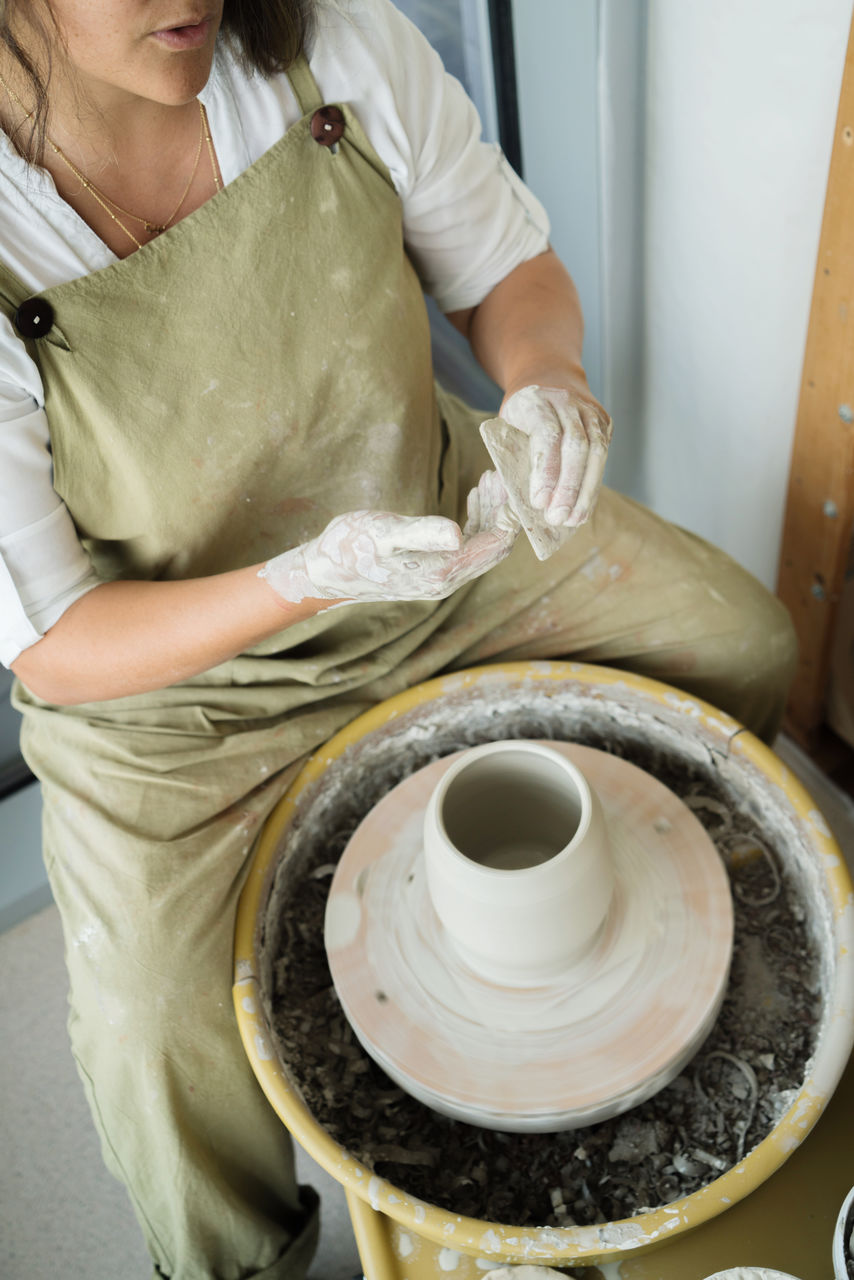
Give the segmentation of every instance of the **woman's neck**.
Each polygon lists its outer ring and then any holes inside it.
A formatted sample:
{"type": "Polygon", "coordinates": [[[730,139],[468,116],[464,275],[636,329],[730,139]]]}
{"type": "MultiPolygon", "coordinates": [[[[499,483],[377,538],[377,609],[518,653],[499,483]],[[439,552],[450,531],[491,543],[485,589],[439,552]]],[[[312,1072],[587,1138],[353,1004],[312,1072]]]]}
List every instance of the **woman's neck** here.
{"type": "MultiPolygon", "coordinates": [[[[56,67],[51,76],[43,166],[49,172],[60,195],[118,256],[124,257],[154,237],[151,228],[165,229],[197,209],[222,185],[205,113],[196,97],[176,104],[165,104],[106,86],[87,84],[56,67]]],[[[22,71],[8,56],[0,59],[0,124],[10,135],[26,142],[34,95],[22,71]]]]}

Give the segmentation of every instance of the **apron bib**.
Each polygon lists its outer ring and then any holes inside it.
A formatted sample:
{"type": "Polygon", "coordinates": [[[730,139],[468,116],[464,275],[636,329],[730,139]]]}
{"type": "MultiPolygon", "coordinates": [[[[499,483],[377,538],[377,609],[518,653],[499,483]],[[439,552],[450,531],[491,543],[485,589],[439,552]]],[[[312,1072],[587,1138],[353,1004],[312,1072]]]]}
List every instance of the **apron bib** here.
{"type": "MultiPolygon", "coordinates": [[[[56,488],[98,573],[104,578],[177,579],[208,575],[263,561],[320,533],[334,515],[362,508],[463,518],[465,493],[488,461],[479,444],[476,414],[434,386],[427,315],[419,282],[403,248],[401,205],[389,175],[348,106],[325,107],[304,58],[289,73],[303,117],[257,162],[193,214],[125,260],[42,293],[54,312],[49,332],[27,342],[45,384],[56,488]],[[460,475],[459,438],[467,458],[460,475]]],[[[37,723],[44,723],[57,756],[56,717],[114,736],[125,732],[210,733],[221,741],[223,720],[234,729],[287,716],[294,761],[354,714],[345,694],[391,674],[447,618],[467,592],[451,600],[351,606],[308,620],[265,640],[246,654],[168,690],[75,708],[48,708],[19,685],[15,700],[25,715],[24,749],[39,756],[37,723]]],[[[0,300],[11,317],[28,294],[0,265],[0,300]]]]}

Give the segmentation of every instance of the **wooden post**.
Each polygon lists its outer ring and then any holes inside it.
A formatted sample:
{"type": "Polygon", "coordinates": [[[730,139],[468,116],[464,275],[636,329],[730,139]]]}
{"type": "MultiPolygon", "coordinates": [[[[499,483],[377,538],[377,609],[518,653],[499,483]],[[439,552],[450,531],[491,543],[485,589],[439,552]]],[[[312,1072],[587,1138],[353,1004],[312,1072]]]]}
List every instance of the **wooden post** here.
{"type": "Polygon", "coordinates": [[[788,707],[787,730],[807,747],[823,721],[833,627],[842,588],[854,525],[854,19],[847,50],[821,233],[793,449],[782,540],[778,592],[792,614],[800,645],[800,660],[788,707]]]}

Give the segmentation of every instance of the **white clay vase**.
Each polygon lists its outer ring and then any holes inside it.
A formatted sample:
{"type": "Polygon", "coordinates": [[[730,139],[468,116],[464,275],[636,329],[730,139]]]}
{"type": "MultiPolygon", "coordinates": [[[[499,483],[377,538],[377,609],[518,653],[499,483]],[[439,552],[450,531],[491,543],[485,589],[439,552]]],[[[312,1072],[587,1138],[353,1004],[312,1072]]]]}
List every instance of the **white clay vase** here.
{"type": "Polygon", "coordinates": [[[538,985],[554,979],[589,953],[607,915],[614,887],[613,861],[600,802],[577,767],[562,754],[540,743],[514,740],[489,743],[467,751],[448,769],[432,794],[424,816],[424,849],[427,884],[434,908],[456,951],[475,972],[493,983],[508,986],[538,985]]]}

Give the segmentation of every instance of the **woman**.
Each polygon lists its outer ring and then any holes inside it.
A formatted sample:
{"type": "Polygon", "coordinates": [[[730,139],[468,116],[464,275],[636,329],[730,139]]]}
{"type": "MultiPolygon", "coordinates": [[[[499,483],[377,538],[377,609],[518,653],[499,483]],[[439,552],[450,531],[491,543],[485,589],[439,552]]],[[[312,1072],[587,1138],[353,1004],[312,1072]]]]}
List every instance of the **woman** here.
{"type": "Polygon", "coordinates": [[[548,246],[544,212],[494,152],[480,143],[474,110],[417,33],[386,0],[225,0],[7,0],[0,19],[0,477],[1,658],[15,671],[26,758],[43,781],[45,858],[64,924],[71,981],[70,1039],[111,1169],[127,1184],[158,1274],[178,1278],[304,1275],[317,1226],[312,1194],[295,1186],[288,1136],[270,1112],[245,1063],[229,1006],[232,922],[254,837],[306,754],[372,703],[441,670],[499,658],[572,655],[656,675],[709,698],[770,739],[777,728],[792,661],[791,629],[780,607],[722,554],[617,496],[598,491],[611,423],[588,389],[580,359],[582,324],[574,287],[548,246]],[[433,293],[506,394],[501,413],[530,440],[531,500],[544,525],[577,530],[560,552],[542,564],[533,558],[477,436],[480,417],[433,387],[422,287],[433,293]]]}

